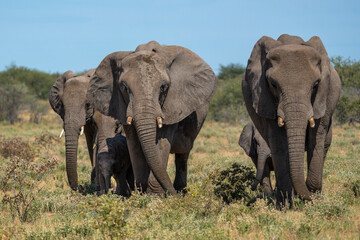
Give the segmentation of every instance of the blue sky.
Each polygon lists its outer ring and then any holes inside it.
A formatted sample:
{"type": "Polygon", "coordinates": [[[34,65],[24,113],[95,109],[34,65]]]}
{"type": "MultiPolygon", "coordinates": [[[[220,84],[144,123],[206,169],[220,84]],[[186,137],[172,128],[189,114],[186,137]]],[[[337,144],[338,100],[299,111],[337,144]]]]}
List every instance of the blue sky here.
{"type": "Polygon", "coordinates": [[[282,0],[229,1],[223,0],[181,0],[175,1],[167,0],[153,1],[79,0],[44,1],[36,0],[0,0],[0,57],[0,72],[12,63],[52,73],[70,70],[77,72],[96,67],[106,55],[115,51],[124,51],[133,50],[140,44],[156,39],[160,44],[184,46],[201,56],[218,74],[220,64],[239,63],[245,65],[255,43],[261,36],[265,35],[275,38],[284,33],[301,36],[305,41],[317,34],[322,40],[330,56],[341,56],[355,60],[360,60],[360,0],[304,0],[300,1],[282,0]]]}

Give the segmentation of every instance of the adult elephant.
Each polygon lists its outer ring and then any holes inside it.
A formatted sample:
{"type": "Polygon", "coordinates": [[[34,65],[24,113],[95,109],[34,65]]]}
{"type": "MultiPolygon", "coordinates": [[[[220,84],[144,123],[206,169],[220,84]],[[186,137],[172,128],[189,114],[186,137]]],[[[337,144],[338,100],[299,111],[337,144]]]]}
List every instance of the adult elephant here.
{"type": "MultiPolygon", "coordinates": [[[[92,165],[94,168],[94,155],[93,146],[96,135],[94,125],[92,121],[86,121],[85,107],[85,103],[87,88],[91,77],[95,71],[94,68],[83,75],[77,76],[71,71],[68,71],[62,74],[56,81],[52,87],[49,94],[49,101],[52,108],[63,120],[63,128],[65,132],[66,160],[66,170],[68,179],[70,186],[73,190],[78,190],[77,162],[78,140],[81,129],[83,127],[85,135],[89,154],[92,165]]],[[[96,175],[92,174],[92,181],[94,181],[96,175]]]]}
{"type": "Polygon", "coordinates": [[[271,150],[275,170],[277,185],[277,199],[279,203],[284,203],[285,198],[292,199],[294,189],[302,199],[312,200],[312,192],[321,191],[323,167],[326,154],[331,142],[331,118],[340,94],[341,84],[338,75],[330,62],[326,51],[319,37],[313,37],[305,43],[300,37],[283,34],[277,40],[264,36],[256,43],[249,59],[244,80],[242,82],[242,86],[244,98],[248,112],[256,127],[267,142],[271,150]],[[305,183],[304,176],[304,152],[307,148],[307,177],[305,183]]]}
{"type": "Polygon", "coordinates": [[[198,55],[183,47],[161,45],[153,41],[146,44],[141,45],[133,52],[116,52],[109,55],[101,62],[90,82],[87,99],[98,110],[103,113],[117,118],[124,126],[132,165],[137,186],[146,191],[149,184],[149,191],[160,194],[164,193],[173,194],[184,189],[187,183],[187,161],[195,139],[200,130],[208,112],[209,102],[216,89],[217,79],[213,71],[198,55]],[[176,176],[173,185],[166,171],[169,153],[175,153],[176,176]]]}

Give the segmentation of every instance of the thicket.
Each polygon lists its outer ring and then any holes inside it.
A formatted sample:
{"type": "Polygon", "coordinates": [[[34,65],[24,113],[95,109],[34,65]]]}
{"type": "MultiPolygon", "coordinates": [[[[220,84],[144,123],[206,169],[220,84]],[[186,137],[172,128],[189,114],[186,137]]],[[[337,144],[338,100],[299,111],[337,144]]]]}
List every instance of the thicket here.
{"type": "MultiPolygon", "coordinates": [[[[47,102],[40,100],[47,100],[49,91],[59,74],[58,73],[50,74],[36,70],[14,65],[10,65],[6,70],[0,73],[0,121],[7,121],[13,123],[19,120],[19,114],[26,109],[30,112],[30,121],[40,123],[43,116],[49,108],[47,102]]],[[[208,116],[211,119],[220,122],[245,122],[249,119],[244,102],[241,86],[241,82],[244,76],[245,70],[245,66],[231,63],[227,65],[220,65],[220,70],[218,74],[218,85],[217,90],[211,102],[208,116]]],[[[330,59],[340,77],[342,85],[341,95],[334,117],[337,122],[341,124],[346,123],[354,123],[360,121],[360,61],[345,59],[338,56],[330,59]]]]}
{"type": "Polygon", "coordinates": [[[5,71],[0,72],[0,121],[8,121],[12,124],[19,120],[20,113],[27,109],[30,114],[30,121],[37,123],[40,123],[43,115],[45,115],[48,109],[48,104],[41,100],[47,99],[49,91],[59,74],[50,74],[36,70],[24,67],[13,65],[8,66],[5,71]]]}

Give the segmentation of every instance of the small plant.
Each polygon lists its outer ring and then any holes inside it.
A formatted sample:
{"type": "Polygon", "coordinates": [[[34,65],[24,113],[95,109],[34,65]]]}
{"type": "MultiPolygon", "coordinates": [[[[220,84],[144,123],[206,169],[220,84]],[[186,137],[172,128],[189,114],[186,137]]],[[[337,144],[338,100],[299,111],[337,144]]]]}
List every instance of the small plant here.
{"type": "Polygon", "coordinates": [[[42,179],[58,162],[57,158],[37,159],[35,153],[28,143],[23,141],[21,138],[14,138],[7,140],[3,140],[0,143],[0,155],[5,158],[2,166],[0,169],[0,189],[3,193],[2,203],[9,205],[11,214],[13,218],[18,217],[23,222],[30,221],[36,217],[36,212],[33,204],[37,194],[40,190],[39,183],[42,179]]]}
{"type": "Polygon", "coordinates": [[[122,202],[122,198],[114,195],[101,195],[103,196],[93,199],[86,203],[84,209],[91,213],[93,219],[92,224],[94,228],[99,230],[103,235],[105,237],[109,237],[112,239],[117,239],[124,238],[127,232],[125,227],[127,223],[127,218],[129,213],[128,206],[126,202],[122,202]]]}
{"type": "Polygon", "coordinates": [[[216,195],[222,198],[224,202],[228,204],[232,202],[237,200],[241,200],[250,201],[252,197],[251,196],[251,186],[255,179],[255,171],[251,168],[235,163],[231,167],[221,171],[217,170],[210,174],[210,178],[215,187],[214,191],[216,195]]]}
{"type": "Polygon", "coordinates": [[[354,181],[351,185],[351,188],[353,192],[355,197],[360,197],[360,180],[358,180],[354,181]]]}

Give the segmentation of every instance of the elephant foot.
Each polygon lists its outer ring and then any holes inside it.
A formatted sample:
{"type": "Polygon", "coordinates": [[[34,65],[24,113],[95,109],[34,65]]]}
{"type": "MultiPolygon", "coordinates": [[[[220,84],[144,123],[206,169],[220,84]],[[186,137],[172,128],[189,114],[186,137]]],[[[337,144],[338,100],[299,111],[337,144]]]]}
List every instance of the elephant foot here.
{"type": "Polygon", "coordinates": [[[312,182],[307,180],[306,183],[306,185],[309,191],[313,193],[321,193],[322,191],[322,183],[312,183],[312,182]]]}
{"type": "Polygon", "coordinates": [[[292,188],[287,190],[277,188],[276,191],[276,205],[280,210],[285,207],[289,204],[289,208],[292,208],[293,199],[294,195],[294,191],[292,188]]]}

